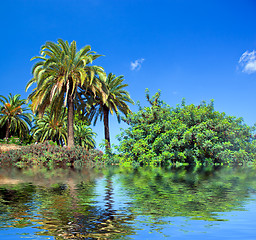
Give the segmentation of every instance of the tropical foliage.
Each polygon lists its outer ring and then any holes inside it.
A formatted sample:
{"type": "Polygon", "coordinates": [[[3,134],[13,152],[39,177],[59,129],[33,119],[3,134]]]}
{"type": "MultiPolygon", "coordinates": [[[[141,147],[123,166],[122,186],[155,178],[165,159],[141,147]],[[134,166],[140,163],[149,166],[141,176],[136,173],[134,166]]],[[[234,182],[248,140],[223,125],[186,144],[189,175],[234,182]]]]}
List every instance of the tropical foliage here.
{"type": "Polygon", "coordinates": [[[31,130],[32,135],[34,140],[37,142],[43,142],[46,140],[51,140],[61,145],[67,144],[67,120],[66,109],[62,107],[62,111],[58,114],[51,114],[51,109],[48,108],[42,117],[36,116],[34,120],[34,126],[31,130]]]}
{"type": "Polygon", "coordinates": [[[10,135],[10,131],[14,132],[15,133],[20,137],[25,137],[25,136],[29,131],[29,127],[31,127],[31,121],[32,117],[30,113],[26,112],[29,108],[24,107],[26,100],[22,99],[20,99],[21,94],[14,95],[14,96],[10,93],[7,98],[1,95],[0,97],[0,101],[2,104],[2,106],[0,106],[0,127],[5,127],[6,131],[5,138],[8,139],[10,135]]]}
{"type": "MultiPolygon", "coordinates": [[[[37,142],[43,142],[46,140],[50,140],[57,143],[57,144],[62,146],[67,145],[67,119],[66,108],[62,108],[62,111],[58,115],[56,114],[48,108],[42,117],[37,116],[35,117],[34,126],[31,130],[32,135],[33,139],[37,142]],[[53,114],[50,113],[53,112],[53,114]]],[[[95,142],[94,138],[96,135],[88,125],[86,120],[80,120],[76,113],[74,124],[74,135],[75,145],[80,145],[88,150],[95,147],[95,142]]]]}
{"type": "Polygon", "coordinates": [[[69,149],[79,145],[87,150],[95,148],[95,134],[89,126],[93,120],[94,126],[99,120],[104,122],[105,143],[107,155],[103,157],[114,164],[120,161],[124,163],[149,164],[158,164],[191,163],[195,164],[214,163],[220,164],[225,163],[236,163],[256,161],[256,125],[252,127],[247,126],[242,119],[227,115],[214,110],[214,101],[207,104],[203,102],[197,106],[193,104],[186,105],[184,100],[181,105],[173,108],[160,100],[160,92],[157,92],[151,99],[147,90],[146,97],[151,106],[143,108],[139,106],[139,111],[133,114],[127,104],[134,103],[125,87],[129,86],[124,83],[124,77],[110,73],[107,77],[102,67],[92,65],[96,59],[101,56],[92,51],[89,44],[78,51],[74,40],[71,44],[59,38],[58,43],[46,42],[41,48],[40,56],[32,58],[38,60],[32,68],[33,78],[27,83],[26,90],[33,84],[37,85],[27,99],[32,101],[30,108],[35,115],[33,128],[31,124],[32,115],[26,112],[28,108],[24,108],[25,100],[20,99],[20,95],[0,96],[0,128],[2,135],[4,130],[6,139],[13,135],[31,141],[42,142],[50,140],[62,146],[67,145],[69,149]],[[124,121],[129,125],[128,129],[124,130],[119,137],[120,143],[118,155],[111,154],[110,147],[109,114],[115,114],[120,123],[122,113],[125,117],[124,121]]]}
{"type": "Polygon", "coordinates": [[[75,124],[75,144],[83,147],[87,149],[87,150],[95,148],[96,144],[94,138],[96,136],[96,132],[95,134],[90,127],[83,123],[79,122],[75,124]]]}
{"type": "Polygon", "coordinates": [[[91,50],[91,46],[87,45],[77,52],[76,42],[74,41],[70,44],[59,38],[58,43],[50,42],[46,42],[41,48],[41,55],[33,58],[39,60],[32,69],[33,77],[27,84],[26,91],[35,82],[37,85],[34,91],[28,97],[32,102],[31,107],[34,113],[38,113],[41,117],[45,110],[49,106],[57,112],[61,111],[62,105],[67,106],[68,110],[67,120],[68,138],[67,140],[69,148],[74,146],[74,101],[77,95],[79,95],[79,91],[82,87],[85,94],[89,88],[94,93],[102,90],[101,85],[101,79],[104,79],[105,75],[102,67],[89,65],[100,56],[91,50]]]}
{"type": "Polygon", "coordinates": [[[146,96],[151,106],[142,108],[136,113],[127,117],[125,121],[129,124],[129,128],[122,133],[119,139],[121,142],[119,148],[121,162],[135,162],[139,164],[171,164],[176,162],[187,163],[220,163],[231,162],[236,163],[246,161],[252,161],[256,159],[256,142],[255,127],[250,127],[245,124],[241,118],[232,117],[214,110],[213,100],[209,105],[204,102],[197,106],[193,104],[187,106],[183,100],[181,107],[172,108],[164,103],[159,98],[161,93],[159,92],[150,99],[148,92],[146,96]]]}
{"type": "Polygon", "coordinates": [[[123,83],[125,77],[121,76],[115,76],[114,74],[110,73],[107,77],[105,82],[105,86],[107,90],[107,96],[103,95],[97,95],[96,99],[92,99],[91,107],[88,111],[87,117],[91,122],[94,118],[94,126],[99,118],[104,121],[104,129],[106,144],[106,148],[110,148],[110,143],[109,122],[109,113],[116,113],[119,123],[121,119],[120,113],[123,113],[126,117],[131,111],[126,103],[130,103],[134,104],[133,100],[131,99],[129,93],[123,89],[129,85],[123,83]],[[105,100],[101,97],[104,96],[105,100]]]}

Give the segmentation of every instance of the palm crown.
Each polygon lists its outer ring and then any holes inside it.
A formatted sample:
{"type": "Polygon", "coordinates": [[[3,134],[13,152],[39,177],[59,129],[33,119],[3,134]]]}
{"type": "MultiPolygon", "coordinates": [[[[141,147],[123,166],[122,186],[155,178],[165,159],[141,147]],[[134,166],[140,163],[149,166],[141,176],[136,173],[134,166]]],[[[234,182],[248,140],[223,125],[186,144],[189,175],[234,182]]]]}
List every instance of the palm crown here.
{"type": "Polygon", "coordinates": [[[1,95],[0,96],[0,101],[3,105],[0,108],[0,127],[6,126],[6,138],[8,139],[11,130],[12,131],[17,132],[20,137],[23,133],[29,131],[29,126],[31,126],[31,115],[32,114],[24,112],[28,110],[28,109],[21,106],[25,104],[25,100],[24,99],[20,99],[20,94],[15,95],[9,94],[7,98],[1,95]]]}

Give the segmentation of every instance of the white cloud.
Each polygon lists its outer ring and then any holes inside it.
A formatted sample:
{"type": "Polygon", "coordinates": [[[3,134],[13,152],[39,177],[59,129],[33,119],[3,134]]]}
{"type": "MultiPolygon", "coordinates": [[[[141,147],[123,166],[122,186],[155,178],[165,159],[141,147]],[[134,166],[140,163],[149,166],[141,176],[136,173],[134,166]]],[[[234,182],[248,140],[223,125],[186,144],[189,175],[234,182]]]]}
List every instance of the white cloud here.
{"type": "Polygon", "coordinates": [[[131,69],[132,71],[137,70],[137,71],[140,70],[141,66],[145,59],[141,58],[142,59],[138,59],[133,62],[132,61],[130,67],[131,65],[131,69]]]}
{"type": "Polygon", "coordinates": [[[254,50],[251,52],[249,52],[247,51],[243,53],[239,60],[239,63],[242,68],[242,71],[249,74],[256,72],[256,51],[254,50]]]}

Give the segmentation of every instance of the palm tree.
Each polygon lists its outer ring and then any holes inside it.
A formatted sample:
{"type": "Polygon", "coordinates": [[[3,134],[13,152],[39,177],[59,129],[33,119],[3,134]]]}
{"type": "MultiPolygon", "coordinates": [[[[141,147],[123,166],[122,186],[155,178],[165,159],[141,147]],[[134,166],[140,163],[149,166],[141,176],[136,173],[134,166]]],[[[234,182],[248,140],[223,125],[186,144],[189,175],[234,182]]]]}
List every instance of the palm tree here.
{"type": "Polygon", "coordinates": [[[6,132],[5,136],[7,140],[8,139],[10,134],[10,130],[18,133],[19,137],[24,136],[24,133],[27,133],[29,130],[30,125],[31,127],[31,122],[32,118],[30,113],[24,113],[29,109],[22,106],[26,103],[26,99],[20,99],[20,94],[13,95],[10,93],[7,98],[1,95],[0,96],[0,102],[4,105],[0,107],[0,127],[6,126],[6,132]]]}
{"type": "Polygon", "coordinates": [[[74,146],[74,100],[79,93],[80,88],[83,87],[84,91],[90,90],[95,93],[97,89],[101,89],[101,84],[100,79],[105,79],[105,74],[103,68],[98,66],[89,66],[92,62],[100,56],[91,51],[91,47],[87,45],[77,52],[76,43],[74,40],[71,44],[59,38],[58,43],[50,42],[46,42],[41,48],[41,56],[37,56],[31,59],[41,59],[33,67],[32,72],[34,77],[29,81],[26,87],[26,91],[35,82],[37,85],[36,89],[29,95],[28,99],[32,101],[32,111],[42,116],[47,106],[51,105],[53,110],[57,112],[61,109],[62,105],[68,108],[67,125],[68,138],[67,140],[69,148],[74,146]],[[100,77],[94,77],[98,75],[100,77]]]}
{"type": "Polygon", "coordinates": [[[95,141],[93,137],[97,136],[95,135],[97,134],[93,132],[92,129],[84,124],[76,124],[75,127],[75,143],[87,149],[88,150],[94,148],[95,148],[95,141]]]}
{"type": "Polygon", "coordinates": [[[129,94],[124,88],[129,85],[123,83],[124,79],[123,76],[116,77],[114,74],[110,73],[107,77],[105,82],[105,86],[107,89],[107,94],[106,99],[102,99],[102,96],[98,95],[94,101],[92,101],[92,105],[87,115],[90,122],[94,117],[94,126],[96,123],[99,116],[102,122],[102,118],[104,122],[104,129],[106,145],[106,150],[110,148],[110,144],[109,121],[109,111],[112,115],[115,111],[119,123],[121,119],[120,112],[126,115],[131,112],[131,111],[126,103],[130,103],[134,104],[133,100],[131,99],[129,94]]]}
{"type": "Polygon", "coordinates": [[[67,144],[67,118],[66,109],[62,107],[62,111],[58,114],[51,114],[51,109],[47,108],[43,116],[42,117],[36,116],[35,119],[35,124],[34,126],[31,130],[32,135],[35,140],[39,142],[42,142],[46,140],[51,140],[58,143],[60,145],[67,144]]]}

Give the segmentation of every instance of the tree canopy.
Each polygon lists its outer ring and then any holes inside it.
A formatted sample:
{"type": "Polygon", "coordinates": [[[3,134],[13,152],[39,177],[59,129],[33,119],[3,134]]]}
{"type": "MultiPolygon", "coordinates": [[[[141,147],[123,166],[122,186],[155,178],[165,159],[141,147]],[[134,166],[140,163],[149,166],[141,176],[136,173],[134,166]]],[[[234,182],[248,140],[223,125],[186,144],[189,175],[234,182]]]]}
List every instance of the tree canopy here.
{"type": "Polygon", "coordinates": [[[193,104],[186,105],[184,99],[181,105],[174,108],[171,107],[160,100],[160,91],[150,99],[148,92],[146,96],[151,107],[140,107],[138,112],[128,116],[125,120],[129,125],[129,128],[122,133],[119,138],[120,142],[119,150],[122,162],[136,162],[140,164],[151,164],[153,163],[162,164],[179,162],[184,163],[212,163],[235,162],[252,161],[256,159],[256,142],[255,127],[249,127],[244,123],[242,118],[232,117],[214,110],[214,103],[212,100],[208,105],[204,102],[197,106],[193,104]]]}

